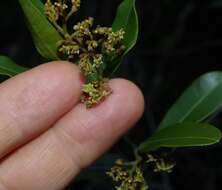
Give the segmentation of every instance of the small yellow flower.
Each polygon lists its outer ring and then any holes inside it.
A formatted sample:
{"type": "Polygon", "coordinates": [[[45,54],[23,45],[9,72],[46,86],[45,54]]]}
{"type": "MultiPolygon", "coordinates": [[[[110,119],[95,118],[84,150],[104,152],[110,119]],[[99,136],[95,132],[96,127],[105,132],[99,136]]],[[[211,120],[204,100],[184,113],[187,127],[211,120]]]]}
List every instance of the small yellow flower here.
{"type": "Polygon", "coordinates": [[[51,23],[52,22],[56,22],[59,18],[59,13],[57,7],[49,0],[47,0],[45,4],[45,14],[51,23]]]}
{"type": "Polygon", "coordinates": [[[124,169],[124,163],[121,159],[121,163],[118,159],[115,163],[115,164],[107,174],[109,176],[116,182],[120,185],[115,188],[118,190],[147,190],[148,188],[148,186],[147,186],[144,178],[143,173],[139,167],[137,166],[134,168],[124,169]],[[120,162],[121,164],[118,163],[120,162]]]}
{"type": "Polygon", "coordinates": [[[93,31],[94,34],[103,35],[107,35],[112,32],[112,28],[108,27],[106,27],[96,26],[98,27],[94,30],[93,31]]]}
{"type": "Polygon", "coordinates": [[[89,35],[91,34],[90,29],[92,27],[94,19],[92,17],[88,17],[90,18],[84,20],[84,21],[77,23],[73,28],[75,31],[77,35],[78,33],[77,38],[78,36],[81,37],[85,35],[89,35]]]}
{"type": "Polygon", "coordinates": [[[78,10],[80,7],[81,1],[79,0],[72,0],[72,4],[73,8],[74,9],[78,10]]]}
{"type": "Polygon", "coordinates": [[[86,43],[88,46],[88,51],[92,51],[96,49],[98,46],[99,45],[97,41],[93,40],[88,40],[90,41],[86,41],[86,43]]]}

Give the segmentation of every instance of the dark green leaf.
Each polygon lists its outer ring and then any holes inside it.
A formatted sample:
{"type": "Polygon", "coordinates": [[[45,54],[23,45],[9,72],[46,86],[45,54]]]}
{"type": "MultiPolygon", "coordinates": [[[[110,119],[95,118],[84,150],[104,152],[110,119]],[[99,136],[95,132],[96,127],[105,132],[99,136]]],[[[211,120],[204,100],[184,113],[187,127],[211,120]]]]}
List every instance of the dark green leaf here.
{"type": "Polygon", "coordinates": [[[62,40],[62,38],[56,30],[50,23],[47,19],[44,13],[44,6],[41,2],[40,0],[19,0],[21,6],[27,19],[29,29],[30,29],[36,47],[38,51],[44,58],[52,60],[56,60],[59,59],[57,55],[57,42],[61,40],[62,40]]]}
{"type": "Polygon", "coordinates": [[[216,143],[220,141],[221,137],[221,133],[218,129],[213,126],[208,124],[186,123],[180,123],[182,124],[177,124],[167,128],[162,129],[158,131],[150,138],[139,146],[139,151],[144,153],[147,152],[156,150],[160,148],[161,147],[174,148],[183,147],[204,146],[211,145],[216,143]]]}
{"type": "Polygon", "coordinates": [[[86,77],[86,83],[89,83],[94,81],[98,81],[99,79],[98,78],[98,74],[94,73],[90,73],[92,74],[88,74],[86,77]]]}
{"type": "Polygon", "coordinates": [[[0,56],[0,75],[4,75],[7,76],[12,77],[27,70],[28,70],[28,69],[18,65],[13,61],[9,58],[5,56],[0,56]]]}
{"type": "MultiPolygon", "coordinates": [[[[126,50],[123,56],[125,56],[135,45],[137,41],[139,28],[138,19],[135,2],[135,0],[123,0],[123,2],[119,5],[115,19],[112,27],[114,31],[116,31],[122,29],[126,32],[125,35],[123,43],[126,48],[126,50]]],[[[115,71],[118,67],[122,59],[122,57],[120,60],[115,63],[115,65],[113,65],[113,71],[115,71]]]]}
{"type": "Polygon", "coordinates": [[[115,31],[122,29],[126,32],[124,40],[124,42],[123,42],[126,48],[126,53],[130,51],[133,48],[137,41],[138,35],[138,18],[136,10],[135,1],[136,0],[124,0],[120,5],[118,8],[116,17],[113,23],[112,29],[115,31]]]}
{"type": "Polygon", "coordinates": [[[200,77],[187,89],[179,99],[171,108],[166,115],[164,119],[160,125],[160,128],[171,126],[176,123],[185,122],[185,121],[194,122],[199,122],[205,119],[219,108],[222,104],[222,72],[211,72],[200,77]]]}

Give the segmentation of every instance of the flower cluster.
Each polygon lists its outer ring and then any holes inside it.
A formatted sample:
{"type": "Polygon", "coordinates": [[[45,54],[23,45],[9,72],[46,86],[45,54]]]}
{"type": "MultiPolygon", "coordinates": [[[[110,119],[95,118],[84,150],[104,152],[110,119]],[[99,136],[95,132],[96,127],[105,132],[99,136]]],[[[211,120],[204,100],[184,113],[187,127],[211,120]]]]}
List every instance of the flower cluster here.
{"type": "Polygon", "coordinates": [[[86,83],[83,87],[83,95],[81,101],[85,103],[87,107],[91,107],[97,104],[112,92],[108,85],[106,79],[104,79],[104,71],[108,64],[112,63],[115,59],[123,54],[125,49],[123,45],[124,35],[125,34],[124,30],[113,31],[112,28],[107,27],[95,26],[94,28],[94,19],[90,17],[74,25],[70,32],[67,26],[67,21],[73,14],[79,10],[81,1],[79,0],[69,0],[70,2],[62,0],[55,0],[53,3],[51,0],[47,0],[45,4],[45,14],[49,20],[63,37],[62,41],[58,42],[58,55],[63,59],[78,63],[81,70],[86,78],[86,83]],[[68,7],[71,3],[71,8],[68,7]]]}
{"type": "Polygon", "coordinates": [[[45,14],[49,20],[49,21],[53,23],[58,21],[60,17],[62,17],[66,19],[64,20],[68,20],[71,15],[72,17],[72,14],[78,11],[80,7],[80,0],[72,0],[71,2],[72,6],[70,11],[67,15],[67,10],[69,7],[65,0],[58,0],[54,2],[53,2],[50,0],[46,0],[45,7],[45,14]]]}
{"type": "Polygon", "coordinates": [[[155,158],[153,155],[149,154],[147,155],[147,159],[146,163],[153,164],[154,164],[154,172],[164,172],[171,173],[175,165],[174,164],[164,160],[163,158],[155,158]]]}
{"type": "Polygon", "coordinates": [[[81,97],[81,102],[86,104],[86,107],[90,108],[92,106],[97,104],[103,100],[103,98],[107,97],[112,92],[108,84],[107,78],[103,80],[97,81],[93,81],[89,83],[84,85],[82,91],[83,91],[83,95],[81,97]]]}
{"type": "Polygon", "coordinates": [[[116,187],[117,190],[147,190],[148,188],[148,186],[147,186],[141,170],[138,166],[134,167],[130,169],[124,169],[124,162],[121,160],[117,160],[115,164],[111,169],[111,171],[107,172],[107,175],[111,177],[115,182],[119,183],[119,186],[116,187]]]}
{"type": "Polygon", "coordinates": [[[143,171],[141,170],[142,166],[147,166],[144,168],[150,168],[154,173],[165,172],[170,173],[173,169],[174,168],[174,164],[162,158],[157,158],[157,157],[150,154],[146,155],[143,155],[146,157],[140,157],[142,156],[137,153],[135,153],[135,161],[131,162],[126,162],[120,159],[116,161],[114,165],[108,173],[107,171],[107,175],[112,178],[112,180],[118,184],[119,185],[115,188],[118,190],[147,190],[148,186],[145,180],[143,171]]]}
{"type": "MultiPolygon", "coordinates": [[[[85,62],[86,58],[88,60],[88,64],[93,64],[98,67],[97,62],[93,61],[98,59],[96,58],[100,56],[100,60],[103,61],[107,59],[106,61],[111,61],[122,54],[124,50],[124,46],[122,45],[122,41],[124,37],[124,31],[120,30],[115,32],[112,31],[112,28],[98,26],[94,29],[93,27],[94,19],[90,17],[87,19],[74,25],[72,34],[68,36],[64,40],[60,42],[58,50],[61,54],[70,60],[72,60],[76,58],[80,58],[80,62],[85,62]]],[[[87,72],[86,75],[90,73],[87,72]]]]}

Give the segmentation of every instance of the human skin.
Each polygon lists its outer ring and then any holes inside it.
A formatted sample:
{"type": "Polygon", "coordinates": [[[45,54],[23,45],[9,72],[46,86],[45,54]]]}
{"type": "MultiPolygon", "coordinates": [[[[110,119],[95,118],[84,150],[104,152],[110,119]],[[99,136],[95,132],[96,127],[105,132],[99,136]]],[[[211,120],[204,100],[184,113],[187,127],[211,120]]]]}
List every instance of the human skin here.
{"type": "Polygon", "coordinates": [[[143,96],[139,89],[132,83],[124,79],[114,79],[110,81],[110,85],[114,92],[103,102],[97,106],[91,109],[86,109],[84,105],[79,102],[83,80],[80,71],[76,65],[61,61],[44,64],[8,80],[0,84],[0,186],[0,190],[59,190],[64,189],[71,180],[83,169],[87,167],[106,151],[127,131],[136,123],[143,113],[144,107],[144,101],[143,96]]]}

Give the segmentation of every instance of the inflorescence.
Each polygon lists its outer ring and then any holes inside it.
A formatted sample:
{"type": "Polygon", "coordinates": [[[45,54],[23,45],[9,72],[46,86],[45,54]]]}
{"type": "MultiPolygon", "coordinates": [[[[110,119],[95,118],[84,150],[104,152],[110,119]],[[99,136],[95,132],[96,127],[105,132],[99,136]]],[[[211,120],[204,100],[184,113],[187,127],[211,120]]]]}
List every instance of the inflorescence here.
{"type": "Polygon", "coordinates": [[[124,53],[124,49],[123,41],[125,32],[121,29],[117,31],[113,31],[112,28],[108,27],[94,26],[94,19],[90,17],[76,24],[70,29],[68,26],[68,22],[73,15],[80,9],[81,0],[47,0],[45,4],[45,14],[49,20],[61,35],[63,38],[63,40],[58,42],[58,55],[63,59],[78,63],[79,66],[86,79],[86,82],[83,87],[83,94],[80,100],[89,108],[94,106],[101,102],[107,96],[112,93],[112,91],[108,84],[108,80],[104,76],[104,72],[109,63],[110,64],[124,53]]]}
{"type": "Polygon", "coordinates": [[[108,173],[107,171],[107,175],[111,177],[113,181],[117,183],[116,190],[147,190],[148,188],[148,187],[144,178],[143,173],[141,169],[141,167],[136,164],[134,165],[130,165],[126,163],[122,160],[117,160],[114,165],[108,173]]]}
{"type": "Polygon", "coordinates": [[[169,161],[167,161],[162,158],[158,158],[153,156],[154,155],[149,154],[144,158],[143,159],[139,154],[135,155],[135,161],[131,162],[126,162],[122,160],[117,160],[114,165],[108,173],[107,171],[107,175],[112,178],[112,180],[118,184],[116,187],[117,190],[146,190],[150,189],[145,179],[143,169],[142,171],[143,166],[148,167],[155,173],[165,172],[168,173],[172,172],[173,168],[174,168],[174,164],[169,161]]]}

